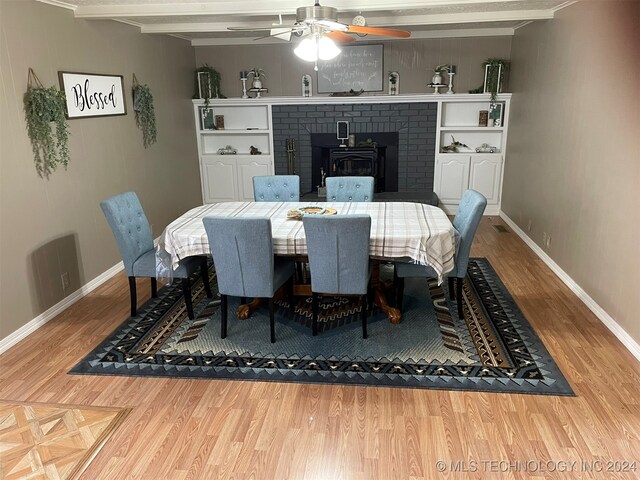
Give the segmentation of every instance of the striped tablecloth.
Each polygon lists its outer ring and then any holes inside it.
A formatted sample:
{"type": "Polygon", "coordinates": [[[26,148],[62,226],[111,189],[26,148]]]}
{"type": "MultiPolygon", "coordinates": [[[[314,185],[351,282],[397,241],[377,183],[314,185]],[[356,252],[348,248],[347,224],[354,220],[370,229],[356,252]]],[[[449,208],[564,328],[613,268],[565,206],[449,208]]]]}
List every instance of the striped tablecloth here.
{"type": "Polygon", "coordinates": [[[339,202],[226,202],[206,205],[192,209],[168,225],[161,237],[160,247],[168,253],[174,268],[182,258],[194,255],[210,254],[209,245],[202,220],[205,216],[253,217],[260,216],[271,218],[274,253],[278,255],[305,255],[307,251],[303,222],[287,218],[287,213],[291,208],[314,205],[335,208],[339,214],[367,214],[371,216],[370,256],[385,259],[409,259],[417,263],[431,266],[437,274],[440,283],[445,273],[453,269],[456,240],[454,228],[444,212],[439,208],[419,203],[392,202],[388,203],[368,202],[343,203],[339,202]]]}

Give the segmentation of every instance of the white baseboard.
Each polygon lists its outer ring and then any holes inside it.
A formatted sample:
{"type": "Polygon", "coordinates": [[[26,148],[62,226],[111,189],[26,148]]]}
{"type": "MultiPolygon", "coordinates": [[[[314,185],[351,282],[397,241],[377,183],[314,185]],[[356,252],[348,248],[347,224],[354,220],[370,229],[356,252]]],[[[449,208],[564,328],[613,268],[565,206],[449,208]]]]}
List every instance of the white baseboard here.
{"type": "Polygon", "coordinates": [[[602,322],[623,344],[631,353],[635,357],[640,361],[640,344],[632,337],[592,298],[539,246],[512,220],[502,211],[498,214],[509,226],[538,256],[576,295],[602,322]]]}
{"type": "MultiPolygon", "coordinates": [[[[499,205],[494,205],[488,204],[485,209],[483,216],[494,216],[499,215],[501,211],[499,205]]],[[[447,215],[455,215],[458,208],[458,204],[444,204],[440,203],[438,206],[443,210],[444,210],[447,215]]]]}
{"type": "Polygon", "coordinates": [[[67,308],[101,285],[119,272],[124,269],[123,262],[118,263],[71,294],[6,337],[0,340],[0,354],[4,352],[32,333],[46,323],[55,317],[67,308]]]}

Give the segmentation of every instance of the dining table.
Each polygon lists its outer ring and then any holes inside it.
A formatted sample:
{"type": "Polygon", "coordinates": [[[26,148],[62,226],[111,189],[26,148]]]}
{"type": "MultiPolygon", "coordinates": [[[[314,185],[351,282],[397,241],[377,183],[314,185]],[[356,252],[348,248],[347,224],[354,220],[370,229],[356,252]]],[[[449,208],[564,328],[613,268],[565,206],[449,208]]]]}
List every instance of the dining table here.
{"type": "MultiPolygon", "coordinates": [[[[267,217],[271,219],[273,251],[275,255],[301,258],[308,255],[304,228],[299,216],[291,218],[292,211],[302,211],[308,207],[318,207],[320,214],[338,214],[342,215],[365,214],[371,217],[369,254],[372,259],[380,261],[406,261],[432,267],[440,284],[448,272],[454,268],[457,233],[444,211],[437,207],[422,203],[404,202],[245,202],[225,202],[202,205],[188,211],[167,226],[159,239],[158,251],[164,256],[167,269],[176,267],[181,260],[189,256],[210,254],[209,244],[202,220],[208,216],[239,217],[267,217]]],[[[392,324],[400,321],[400,311],[388,304],[379,279],[379,270],[375,268],[372,281],[376,283],[375,302],[388,316],[392,324]]],[[[239,307],[236,313],[239,318],[246,318],[258,304],[253,303],[239,307]]]]}

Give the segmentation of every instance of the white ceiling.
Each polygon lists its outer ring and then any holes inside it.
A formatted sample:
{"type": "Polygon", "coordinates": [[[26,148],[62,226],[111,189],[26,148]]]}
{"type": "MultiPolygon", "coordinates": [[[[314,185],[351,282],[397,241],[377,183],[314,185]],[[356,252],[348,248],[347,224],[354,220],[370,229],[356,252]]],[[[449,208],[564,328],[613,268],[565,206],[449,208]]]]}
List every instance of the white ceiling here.
{"type": "MultiPolygon", "coordinates": [[[[77,18],[121,21],[139,27],[143,34],[169,34],[190,40],[193,45],[221,45],[251,43],[258,36],[262,36],[266,32],[229,32],[226,27],[269,27],[278,21],[281,14],[283,23],[290,25],[294,22],[296,7],[313,5],[313,0],[84,0],[37,0],[42,2],[72,9],[77,18]]],[[[412,31],[412,38],[436,38],[460,36],[483,36],[512,35],[515,29],[532,21],[552,19],[556,11],[576,2],[561,0],[324,0],[320,4],[338,8],[338,21],[349,24],[355,15],[362,14],[366,19],[369,26],[398,28],[412,31]]],[[[270,38],[259,41],[277,43],[283,40],[270,38]]],[[[370,36],[362,39],[370,40],[370,36]]]]}

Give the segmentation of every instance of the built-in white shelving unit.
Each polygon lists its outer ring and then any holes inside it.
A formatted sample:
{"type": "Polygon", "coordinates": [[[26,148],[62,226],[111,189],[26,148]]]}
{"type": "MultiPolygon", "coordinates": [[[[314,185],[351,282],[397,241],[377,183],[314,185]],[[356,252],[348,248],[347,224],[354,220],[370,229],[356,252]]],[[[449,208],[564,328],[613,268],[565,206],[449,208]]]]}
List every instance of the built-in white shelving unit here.
{"type": "Polygon", "coordinates": [[[223,201],[254,200],[252,178],[257,175],[270,175],[274,173],[273,156],[273,142],[270,104],[249,103],[244,100],[231,101],[227,100],[221,101],[212,100],[207,107],[202,100],[194,100],[194,113],[196,125],[203,199],[204,203],[211,203],[223,201]],[[219,129],[207,128],[213,126],[217,115],[224,116],[224,128],[219,129]],[[238,153],[234,154],[219,154],[218,150],[231,146],[238,153]],[[251,146],[257,148],[262,154],[250,155],[251,146]],[[211,121],[205,122],[204,117],[208,110],[211,121]]]}
{"type": "Polygon", "coordinates": [[[490,110],[490,96],[486,94],[410,94],[405,95],[380,95],[349,97],[265,97],[257,99],[214,99],[208,107],[214,115],[224,115],[224,129],[205,128],[202,112],[206,108],[203,100],[194,100],[193,105],[196,124],[203,197],[205,203],[253,199],[252,177],[256,175],[269,175],[274,173],[272,105],[320,104],[341,103],[345,104],[434,102],[438,103],[434,189],[438,195],[441,205],[448,213],[455,214],[462,194],[468,188],[478,190],[487,197],[488,203],[485,215],[499,214],[511,94],[499,94],[497,100],[502,106],[500,126],[479,127],[479,115],[481,110],[490,110]],[[452,137],[469,147],[455,153],[440,153],[442,146],[452,143],[452,137]],[[497,148],[495,153],[477,153],[475,149],[485,143],[497,148]],[[219,155],[218,150],[229,145],[238,151],[235,155],[219,155]],[[249,155],[251,145],[258,148],[262,155],[249,155]]]}
{"type": "Polygon", "coordinates": [[[479,96],[471,95],[446,95],[439,104],[436,140],[436,156],[434,182],[434,190],[438,196],[442,207],[449,213],[455,214],[461,197],[464,191],[470,188],[481,192],[487,199],[486,215],[494,215],[499,214],[508,125],[511,94],[498,95],[497,102],[501,107],[500,126],[479,126],[480,110],[490,111],[491,102],[488,95],[479,96]],[[462,147],[456,153],[442,153],[442,147],[451,144],[454,140],[468,146],[462,147]],[[485,143],[496,148],[494,153],[475,151],[485,143]]]}

